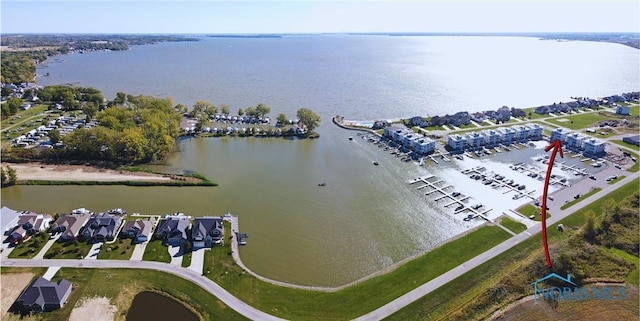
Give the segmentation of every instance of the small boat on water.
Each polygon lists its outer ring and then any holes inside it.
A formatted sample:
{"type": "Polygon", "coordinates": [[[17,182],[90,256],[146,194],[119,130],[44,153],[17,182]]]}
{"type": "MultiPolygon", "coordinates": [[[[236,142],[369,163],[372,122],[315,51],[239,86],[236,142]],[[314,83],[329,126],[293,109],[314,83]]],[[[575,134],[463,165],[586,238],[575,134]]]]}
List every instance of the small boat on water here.
{"type": "Polygon", "coordinates": [[[450,195],[453,197],[456,197],[461,195],[461,193],[459,192],[454,192],[450,195]]]}
{"type": "Polygon", "coordinates": [[[601,162],[595,162],[590,165],[597,168],[602,167],[603,163],[601,162]]]}
{"type": "Polygon", "coordinates": [[[318,186],[326,186],[327,185],[326,182],[321,182],[323,183],[319,183],[318,186]]]}
{"type": "Polygon", "coordinates": [[[456,211],[460,211],[464,209],[464,205],[458,205],[460,206],[456,207],[455,211],[458,212],[456,211]]]}
{"type": "Polygon", "coordinates": [[[348,138],[349,140],[353,140],[355,138],[353,136],[349,136],[348,138]]]}
{"type": "Polygon", "coordinates": [[[374,165],[378,166],[379,164],[380,163],[376,160],[374,160],[373,162],[373,166],[374,165]]]}
{"type": "Polygon", "coordinates": [[[424,159],[422,156],[419,161],[419,165],[418,163],[419,166],[424,166],[424,159]]]}

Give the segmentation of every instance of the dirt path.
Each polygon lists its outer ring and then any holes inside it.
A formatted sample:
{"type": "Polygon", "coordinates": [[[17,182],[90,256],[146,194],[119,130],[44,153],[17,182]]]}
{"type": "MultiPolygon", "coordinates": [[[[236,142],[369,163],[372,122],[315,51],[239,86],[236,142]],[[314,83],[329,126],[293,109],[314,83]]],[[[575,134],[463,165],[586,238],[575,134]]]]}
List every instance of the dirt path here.
{"type": "Polygon", "coordinates": [[[69,321],[83,321],[87,320],[98,321],[113,321],[117,310],[115,306],[110,304],[109,299],[104,297],[97,297],[95,298],[85,299],[71,311],[69,318],[69,321]]]}
{"type": "Polygon", "coordinates": [[[8,164],[3,164],[3,166],[9,165],[16,170],[18,180],[54,180],[77,181],[168,181],[172,179],[168,176],[157,174],[141,172],[131,172],[105,169],[101,169],[89,166],[77,165],[47,165],[38,163],[8,164]]]}

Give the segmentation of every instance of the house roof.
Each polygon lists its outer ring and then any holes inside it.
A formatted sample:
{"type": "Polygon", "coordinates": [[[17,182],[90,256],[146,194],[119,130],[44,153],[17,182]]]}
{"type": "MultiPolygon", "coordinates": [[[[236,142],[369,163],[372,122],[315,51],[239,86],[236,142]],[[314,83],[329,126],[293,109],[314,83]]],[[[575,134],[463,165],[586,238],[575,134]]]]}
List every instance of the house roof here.
{"type": "Polygon", "coordinates": [[[85,214],[71,214],[69,215],[62,215],[53,223],[52,228],[59,227],[57,226],[62,226],[66,227],[66,228],[62,235],[67,235],[75,237],[88,220],[89,216],[85,214]]]}
{"type": "Polygon", "coordinates": [[[203,240],[210,235],[209,232],[215,229],[216,230],[222,231],[222,218],[218,217],[199,217],[194,219],[194,222],[192,230],[192,240],[203,240]]]}
{"type": "Polygon", "coordinates": [[[56,283],[51,282],[41,277],[31,283],[22,293],[17,300],[21,304],[26,307],[36,305],[42,308],[47,304],[56,304],[62,306],[64,302],[66,294],[71,288],[72,284],[68,280],[62,279],[56,283]]]}
{"type": "Polygon", "coordinates": [[[114,236],[115,231],[119,226],[121,221],[121,217],[106,213],[102,213],[102,214],[89,218],[82,232],[82,235],[87,238],[92,238],[98,236],[106,237],[109,236],[114,236]]]}
{"type": "Polygon", "coordinates": [[[16,224],[20,215],[20,213],[9,208],[5,206],[1,206],[3,207],[0,210],[0,226],[2,229],[3,233],[13,228],[16,224]]]}
{"type": "Polygon", "coordinates": [[[180,237],[184,239],[187,239],[186,229],[189,227],[190,221],[188,217],[178,216],[171,216],[160,221],[157,229],[156,230],[156,234],[172,238],[176,237],[180,237]]]}

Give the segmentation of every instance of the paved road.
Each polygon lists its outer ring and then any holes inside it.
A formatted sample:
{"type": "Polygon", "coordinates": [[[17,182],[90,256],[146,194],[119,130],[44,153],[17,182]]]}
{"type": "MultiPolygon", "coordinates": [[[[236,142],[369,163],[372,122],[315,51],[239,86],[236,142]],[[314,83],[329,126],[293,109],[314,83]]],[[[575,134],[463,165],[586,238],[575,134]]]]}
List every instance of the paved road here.
{"type": "MultiPolygon", "coordinates": [[[[536,224],[525,231],[511,238],[483,253],[471,259],[451,270],[428,282],[387,304],[375,310],[356,319],[357,320],[380,320],[393,314],[408,305],[467,272],[506,251],[541,231],[541,224],[536,224]]],[[[615,184],[611,185],[607,185],[599,192],[585,199],[566,210],[559,210],[559,204],[557,209],[547,221],[548,227],[556,223],[576,211],[586,207],[604,195],[630,182],[639,177],[639,173],[634,173],[615,184]]]]}
{"type": "Polygon", "coordinates": [[[235,297],[218,285],[209,279],[191,270],[165,263],[145,261],[111,260],[79,260],[57,259],[1,259],[1,266],[32,267],[47,267],[53,264],[57,266],[69,268],[134,268],[154,270],[166,272],[183,278],[201,287],[214,295],[231,308],[251,320],[283,320],[258,310],[243,302],[235,297]]]}

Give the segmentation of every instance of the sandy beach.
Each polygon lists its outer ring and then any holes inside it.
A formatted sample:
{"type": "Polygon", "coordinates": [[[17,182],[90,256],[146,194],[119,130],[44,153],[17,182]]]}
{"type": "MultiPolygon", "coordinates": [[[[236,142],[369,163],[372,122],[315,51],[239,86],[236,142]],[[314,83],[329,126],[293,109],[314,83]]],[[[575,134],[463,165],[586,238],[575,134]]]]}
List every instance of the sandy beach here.
{"type": "Polygon", "coordinates": [[[52,165],[36,163],[10,164],[4,163],[2,167],[10,166],[16,170],[18,180],[53,180],[76,181],[168,181],[172,179],[165,175],[142,172],[131,172],[97,168],[95,167],[80,165],[52,165]]]}

